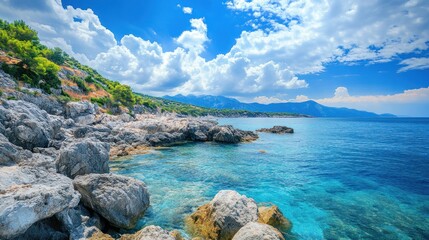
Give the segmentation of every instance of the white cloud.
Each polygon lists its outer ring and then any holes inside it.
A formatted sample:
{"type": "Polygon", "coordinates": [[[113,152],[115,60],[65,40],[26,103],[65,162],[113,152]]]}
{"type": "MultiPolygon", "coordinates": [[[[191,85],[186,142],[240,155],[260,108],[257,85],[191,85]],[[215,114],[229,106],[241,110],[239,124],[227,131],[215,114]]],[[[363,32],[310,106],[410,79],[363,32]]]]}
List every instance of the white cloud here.
{"type": "Polygon", "coordinates": [[[340,87],[336,88],[334,95],[334,98],[345,98],[350,97],[349,92],[348,94],[348,89],[345,87],[340,87]]]}
{"type": "Polygon", "coordinates": [[[189,50],[194,51],[199,54],[205,50],[204,44],[209,40],[207,36],[207,26],[204,22],[204,18],[199,18],[201,19],[191,19],[190,22],[193,29],[189,31],[184,31],[176,40],[177,43],[185,48],[189,50]]]}
{"type": "MultiPolygon", "coordinates": [[[[203,18],[190,20],[191,29],[184,31],[174,39],[178,46],[170,51],[165,51],[160,44],[131,35],[125,35],[118,43],[112,32],[102,25],[97,15],[90,9],[85,10],[69,6],[64,8],[59,0],[16,1],[0,0],[0,17],[8,20],[23,19],[39,32],[42,42],[50,46],[59,46],[85,64],[89,64],[107,77],[129,84],[136,90],[159,95],[170,93],[216,94],[242,97],[249,99],[264,96],[277,96],[287,93],[289,89],[305,88],[310,86],[301,75],[322,72],[326,63],[337,62],[355,64],[363,60],[375,63],[389,61],[404,53],[413,53],[428,49],[429,33],[429,5],[427,1],[419,0],[396,2],[380,0],[370,1],[337,0],[311,1],[234,0],[227,3],[227,7],[234,11],[243,11],[256,18],[250,24],[256,29],[242,32],[229,52],[217,55],[211,60],[204,59],[201,55],[209,44],[208,28],[203,18]]],[[[402,60],[400,72],[412,69],[426,69],[428,64],[424,58],[402,60]]],[[[343,89],[337,90],[342,99],[354,98],[343,89]]],[[[308,99],[301,94],[294,100],[298,101],[308,99]]],[[[185,7],[178,5],[185,12],[185,7]]],[[[276,98],[267,97],[268,101],[276,98]]]]}
{"type": "Polygon", "coordinates": [[[297,95],[295,99],[292,101],[297,102],[303,102],[311,100],[306,96],[304,95],[297,95]]]}
{"type": "Polygon", "coordinates": [[[400,93],[385,95],[371,95],[353,96],[348,94],[348,89],[344,87],[338,87],[335,91],[334,96],[330,98],[314,99],[318,103],[334,107],[346,107],[381,113],[386,113],[386,112],[400,115],[415,116],[429,116],[429,87],[425,88],[414,89],[406,90],[400,93]]]}
{"type": "MultiPolygon", "coordinates": [[[[346,62],[366,61],[383,62],[390,61],[400,54],[428,49],[429,33],[429,19],[425,16],[429,15],[428,1],[422,1],[387,2],[382,0],[374,1],[331,0],[327,1],[311,1],[299,0],[295,1],[245,0],[234,0],[227,3],[228,8],[238,11],[261,13],[266,22],[271,23],[274,30],[261,29],[250,32],[243,32],[231,52],[241,52],[258,64],[269,59],[280,64],[296,74],[303,74],[323,71],[324,64],[335,61],[346,62]],[[290,24],[284,25],[285,21],[290,24]]],[[[257,19],[253,21],[259,22],[264,20],[257,19]]]]}
{"type": "Polygon", "coordinates": [[[102,25],[97,15],[90,9],[84,10],[70,6],[63,8],[60,0],[18,1],[0,0],[0,17],[8,21],[19,20],[21,19],[25,21],[39,33],[41,41],[49,47],[60,46],[81,61],[88,64],[88,59],[93,59],[101,52],[105,51],[117,44],[112,32],[102,25]]]}
{"type": "Polygon", "coordinates": [[[191,7],[184,7],[182,8],[183,12],[183,13],[188,14],[192,14],[193,10],[191,7]]]}
{"type": "Polygon", "coordinates": [[[254,100],[252,101],[263,104],[278,103],[287,102],[289,101],[285,100],[275,97],[259,96],[252,99],[254,100]]]}
{"type": "Polygon", "coordinates": [[[362,104],[386,102],[393,103],[404,103],[425,102],[429,102],[429,88],[422,88],[416,89],[406,90],[401,93],[394,94],[388,95],[376,95],[352,96],[348,94],[348,89],[344,87],[338,87],[335,91],[334,97],[330,98],[317,99],[316,101],[323,104],[336,104],[341,103],[339,104],[350,103],[360,103],[362,104]]]}
{"type": "Polygon", "coordinates": [[[402,65],[406,65],[398,70],[398,72],[405,72],[411,70],[420,70],[429,69],[429,58],[411,58],[402,61],[398,64],[402,65]]]}

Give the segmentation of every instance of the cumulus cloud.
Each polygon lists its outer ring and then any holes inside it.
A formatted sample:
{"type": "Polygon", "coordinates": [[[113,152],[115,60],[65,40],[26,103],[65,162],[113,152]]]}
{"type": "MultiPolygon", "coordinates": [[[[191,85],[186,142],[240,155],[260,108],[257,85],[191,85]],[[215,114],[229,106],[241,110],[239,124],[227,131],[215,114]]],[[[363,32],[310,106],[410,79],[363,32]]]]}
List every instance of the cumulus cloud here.
{"type": "Polygon", "coordinates": [[[411,59],[406,59],[400,62],[399,64],[402,65],[406,65],[398,70],[398,72],[405,72],[411,70],[420,70],[429,69],[429,58],[409,58],[411,59]]]}
{"type": "Polygon", "coordinates": [[[182,8],[183,12],[183,13],[188,14],[192,14],[193,10],[191,7],[184,7],[182,8]]]}
{"type": "Polygon", "coordinates": [[[205,43],[209,40],[207,36],[207,26],[204,22],[204,21],[203,17],[199,19],[191,19],[190,22],[193,29],[189,31],[185,31],[176,39],[175,39],[178,44],[185,48],[189,50],[194,51],[198,54],[199,54],[204,51],[205,47],[204,46],[205,43]]]}
{"type": "Polygon", "coordinates": [[[348,94],[348,89],[345,87],[340,87],[336,88],[334,95],[334,98],[345,98],[350,97],[349,92],[348,94]]]}
{"type": "MultiPolygon", "coordinates": [[[[160,44],[131,35],[126,35],[117,42],[112,32],[102,25],[97,15],[90,9],[80,9],[69,6],[63,7],[60,0],[15,1],[7,0],[0,0],[0,16],[7,20],[22,19],[39,32],[42,42],[51,47],[59,46],[82,62],[95,68],[107,77],[131,85],[135,90],[160,95],[168,93],[199,94],[214,94],[244,97],[250,99],[260,96],[276,96],[287,93],[291,89],[311,87],[305,79],[305,74],[321,72],[327,63],[338,62],[350,64],[364,60],[376,63],[389,61],[404,53],[413,53],[428,49],[429,35],[429,9],[427,0],[416,0],[399,2],[378,0],[370,1],[337,0],[313,1],[230,0],[226,5],[231,11],[245,12],[255,17],[250,24],[255,28],[251,31],[243,31],[229,51],[218,55],[209,61],[201,56],[209,43],[208,28],[203,18],[190,20],[190,29],[184,31],[174,39],[177,46],[170,51],[165,51],[160,44]]],[[[402,60],[400,72],[415,69],[426,69],[428,65],[425,58],[402,60]]],[[[344,89],[336,89],[343,100],[351,97],[344,89]]],[[[178,5],[186,13],[190,13],[188,8],[178,5]]],[[[295,100],[308,99],[302,95],[295,100]]]]}
{"type": "Polygon", "coordinates": [[[268,58],[287,67],[296,74],[302,74],[318,72],[324,70],[324,64],[335,61],[344,62],[368,61],[383,62],[390,61],[400,54],[428,49],[429,31],[427,27],[429,23],[427,1],[417,0],[400,2],[372,1],[354,1],[350,0],[340,1],[331,0],[327,1],[311,1],[299,0],[295,1],[241,0],[228,1],[227,5],[231,10],[262,14],[263,18],[256,18],[256,22],[264,21],[272,25],[273,29],[260,29],[250,32],[243,32],[232,51],[244,53],[258,63],[266,61],[268,58]]]}

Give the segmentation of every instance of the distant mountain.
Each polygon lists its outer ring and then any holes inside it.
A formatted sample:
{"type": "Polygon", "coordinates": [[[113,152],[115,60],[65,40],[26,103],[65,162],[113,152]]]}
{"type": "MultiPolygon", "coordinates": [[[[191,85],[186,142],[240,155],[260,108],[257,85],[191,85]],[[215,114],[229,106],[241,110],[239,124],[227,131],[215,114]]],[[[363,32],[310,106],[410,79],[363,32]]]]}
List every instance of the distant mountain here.
{"type": "Polygon", "coordinates": [[[353,109],[329,107],[322,105],[314,101],[278,103],[267,104],[251,103],[243,103],[235,99],[221,96],[202,95],[200,96],[191,95],[185,96],[180,94],[173,96],[164,96],[165,99],[171,100],[203,107],[210,108],[222,109],[245,110],[259,112],[284,112],[309,115],[316,117],[391,117],[395,115],[387,114],[380,115],[370,112],[362,111],[353,109]]]}

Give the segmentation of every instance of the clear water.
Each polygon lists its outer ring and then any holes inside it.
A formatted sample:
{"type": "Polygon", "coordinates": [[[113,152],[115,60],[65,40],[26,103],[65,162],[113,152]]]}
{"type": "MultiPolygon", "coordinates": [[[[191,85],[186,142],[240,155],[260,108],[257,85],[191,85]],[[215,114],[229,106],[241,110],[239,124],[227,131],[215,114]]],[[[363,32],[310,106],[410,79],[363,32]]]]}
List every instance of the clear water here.
{"type": "Polygon", "coordinates": [[[398,118],[394,119],[241,119],[220,119],[220,124],[231,124],[242,129],[250,130],[277,125],[286,125],[295,129],[295,133],[288,135],[260,134],[260,139],[254,142],[231,145],[211,143],[193,143],[154,151],[149,154],[136,156],[111,162],[111,167],[114,172],[140,179],[147,184],[151,195],[151,207],[146,215],[139,223],[139,227],[150,224],[158,225],[168,229],[183,229],[183,218],[208,201],[221,189],[233,189],[261,203],[275,203],[293,223],[292,238],[305,239],[429,239],[429,119],[398,118]]]}

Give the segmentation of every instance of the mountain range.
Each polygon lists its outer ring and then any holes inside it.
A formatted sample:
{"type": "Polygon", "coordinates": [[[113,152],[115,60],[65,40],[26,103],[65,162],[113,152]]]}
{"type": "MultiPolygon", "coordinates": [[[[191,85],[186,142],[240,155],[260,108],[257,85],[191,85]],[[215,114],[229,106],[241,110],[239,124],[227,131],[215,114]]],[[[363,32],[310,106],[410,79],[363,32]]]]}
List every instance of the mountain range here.
{"type": "Polygon", "coordinates": [[[378,114],[370,112],[357,110],[356,109],[342,108],[328,107],[311,100],[303,102],[297,102],[275,103],[268,104],[252,103],[244,103],[232,98],[222,96],[202,95],[198,96],[194,95],[189,95],[185,96],[180,94],[173,96],[164,96],[163,98],[183,103],[191,104],[197,106],[209,108],[222,109],[244,110],[258,112],[278,112],[276,113],[284,112],[309,115],[315,117],[395,117],[391,114],[378,114]]]}

